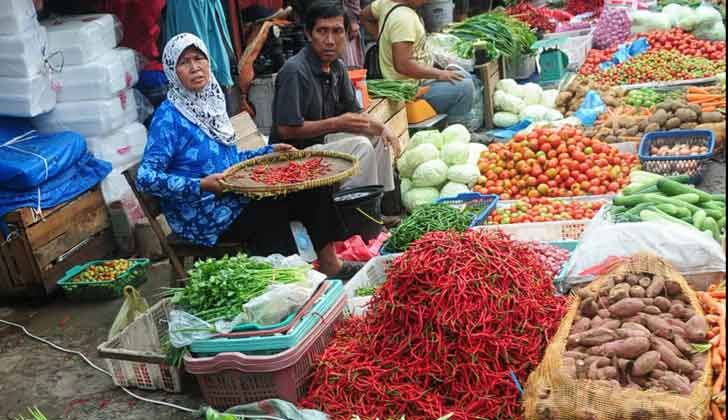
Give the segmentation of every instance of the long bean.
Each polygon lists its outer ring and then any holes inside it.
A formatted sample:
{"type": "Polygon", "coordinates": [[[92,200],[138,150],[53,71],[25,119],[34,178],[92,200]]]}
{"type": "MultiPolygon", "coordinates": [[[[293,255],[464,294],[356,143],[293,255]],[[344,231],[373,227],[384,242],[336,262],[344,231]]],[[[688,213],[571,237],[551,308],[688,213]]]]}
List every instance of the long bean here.
{"type": "Polygon", "coordinates": [[[391,252],[402,252],[406,250],[410,244],[429,232],[455,230],[461,232],[466,231],[473,219],[473,213],[468,211],[463,212],[456,208],[444,203],[439,204],[427,204],[417,207],[412,214],[403,221],[398,227],[393,230],[390,238],[387,242],[386,251],[391,252]]]}
{"type": "Polygon", "coordinates": [[[370,96],[380,98],[385,98],[397,101],[410,101],[415,99],[417,94],[418,86],[417,82],[397,80],[367,80],[367,89],[370,96]]]}

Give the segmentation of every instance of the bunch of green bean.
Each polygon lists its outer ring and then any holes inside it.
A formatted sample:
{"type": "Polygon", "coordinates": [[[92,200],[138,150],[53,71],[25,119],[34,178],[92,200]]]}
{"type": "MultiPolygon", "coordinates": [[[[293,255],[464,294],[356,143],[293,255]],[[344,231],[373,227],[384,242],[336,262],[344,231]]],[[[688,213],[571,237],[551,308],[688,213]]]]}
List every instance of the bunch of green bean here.
{"type": "Polygon", "coordinates": [[[370,97],[390,99],[396,101],[411,101],[415,99],[418,89],[418,84],[412,81],[396,80],[367,80],[367,89],[370,97]]]}
{"type": "Polygon", "coordinates": [[[387,242],[385,250],[388,252],[402,252],[406,250],[410,244],[429,232],[455,230],[461,232],[467,230],[474,217],[472,213],[468,211],[464,212],[448,204],[442,203],[434,203],[420,206],[415,209],[412,214],[393,230],[391,236],[387,242]]]}

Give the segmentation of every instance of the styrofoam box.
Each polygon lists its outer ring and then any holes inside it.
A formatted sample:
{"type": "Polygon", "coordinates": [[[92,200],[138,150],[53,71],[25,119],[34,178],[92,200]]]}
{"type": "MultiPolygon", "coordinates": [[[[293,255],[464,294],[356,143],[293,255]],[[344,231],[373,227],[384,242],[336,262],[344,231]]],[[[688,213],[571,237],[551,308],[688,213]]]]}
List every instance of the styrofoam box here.
{"type": "Polygon", "coordinates": [[[87,137],[108,135],[109,133],[137,120],[138,116],[137,106],[133,90],[128,89],[109,99],[86,101],[60,102],[51,112],[39,116],[33,119],[34,126],[41,132],[74,131],[87,137]]]}
{"type": "Polygon", "coordinates": [[[90,137],[86,138],[88,150],[97,158],[110,162],[113,168],[119,168],[141,159],[146,145],[147,135],[147,131],[143,124],[136,122],[132,122],[104,137],[90,137]]]}
{"type": "Polygon", "coordinates": [[[32,0],[3,0],[0,9],[0,34],[12,34],[19,33],[24,31],[37,22],[35,7],[32,0]]]}
{"type": "Polygon", "coordinates": [[[116,48],[106,53],[93,62],[81,65],[69,66],[64,66],[61,72],[54,76],[60,87],[58,98],[58,102],[90,100],[110,98],[121,91],[132,87],[138,81],[139,75],[136,54],[133,50],[126,48],[116,48]]]}
{"type": "Polygon", "coordinates": [[[401,253],[375,257],[368,261],[364,266],[350,281],[346,283],[344,292],[347,296],[347,305],[352,315],[357,316],[363,316],[366,312],[368,304],[372,296],[356,296],[356,290],[362,288],[375,287],[382,284],[386,281],[386,271],[389,265],[401,253]]]}
{"type": "Polygon", "coordinates": [[[20,33],[8,35],[0,35],[0,76],[5,77],[12,77],[27,78],[37,74],[43,69],[44,57],[47,45],[47,38],[45,28],[37,24],[30,26],[27,30],[20,33]]]}
{"type": "Polygon", "coordinates": [[[34,117],[49,111],[53,109],[56,104],[56,93],[52,86],[52,80],[48,74],[38,74],[27,78],[14,78],[0,77],[0,115],[19,117],[34,117]]]}
{"type": "Polygon", "coordinates": [[[95,14],[89,15],[64,16],[45,20],[40,23],[46,27],[48,35],[49,52],[62,51],[64,65],[79,65],[91,62],[117,46],[121,39],[122,34],[120,22],[112,14],[95,14]]]}

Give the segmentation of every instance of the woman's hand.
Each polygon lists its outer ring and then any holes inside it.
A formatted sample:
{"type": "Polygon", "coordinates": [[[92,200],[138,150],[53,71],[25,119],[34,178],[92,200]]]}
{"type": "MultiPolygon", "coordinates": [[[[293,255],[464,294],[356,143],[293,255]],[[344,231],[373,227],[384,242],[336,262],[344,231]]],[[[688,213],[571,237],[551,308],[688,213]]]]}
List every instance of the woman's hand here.
{"type": "Polygon", "coordinates": [[[465,76],[461,73],[457,71],[449,70],[440,70],[437,76],[437,80],[442,81],[447,81],[453,83],[463,80],[465,76]]]}
{"type": "Polygon", "coordinates": [[[282,143],[278,143],[274,145],[273,146],[273,151],[276,152],[282,152],[280,153],[287,152],[293,152],[298,150],[293,146],[288,144],[282,143]]]}
{"type": "Polygon", "coordinates": [[[224,188],[220,181],[223,177],[223,173],[215,173],[205,177],[200,180],[200,189],[203,191],[210,192],[216,195],[220,195],[224,193],[224,188]]]}

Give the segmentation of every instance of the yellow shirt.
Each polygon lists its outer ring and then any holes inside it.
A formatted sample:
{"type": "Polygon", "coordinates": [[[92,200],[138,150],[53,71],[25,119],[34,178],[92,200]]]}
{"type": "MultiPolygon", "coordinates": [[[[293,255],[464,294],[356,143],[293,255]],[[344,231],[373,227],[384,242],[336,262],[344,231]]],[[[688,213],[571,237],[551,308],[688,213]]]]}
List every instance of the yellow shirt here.
{"type": "Polygon", "coordinates": [[[426,49],[426,31],[424,25],[419,16],[414,10],[408,7],[399,7],[391,14],[384,25],[384,18],[391,9],[398,4],[391,0],[376,0],[371,5],[371,11],[378,22],[381,35],[379,46],[379,62],[383,78],[399,80],[410,78],[399,73],[395,70],[392,51],[392,44],[402,42],[413,42],[413,53],[416,61],[423,64],[432,65],[432,60],[426,49]]]}

